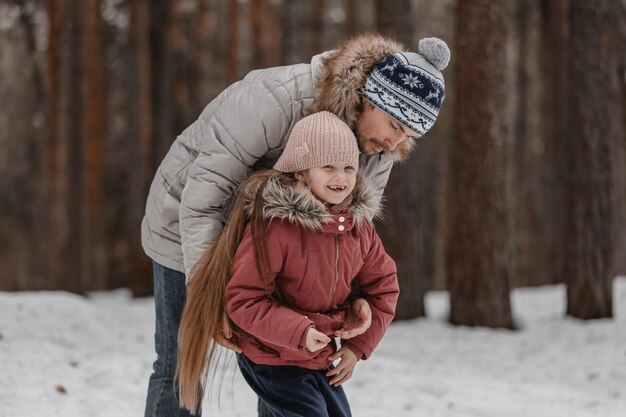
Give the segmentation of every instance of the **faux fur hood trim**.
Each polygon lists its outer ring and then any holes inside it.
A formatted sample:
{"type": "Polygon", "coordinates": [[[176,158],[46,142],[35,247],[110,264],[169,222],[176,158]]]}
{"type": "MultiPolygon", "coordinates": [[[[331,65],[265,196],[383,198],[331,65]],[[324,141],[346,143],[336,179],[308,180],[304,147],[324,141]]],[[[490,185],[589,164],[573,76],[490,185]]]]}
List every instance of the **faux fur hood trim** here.
{"type": "MultiPolygon", "coordinates": [[[[322,56],[322,68],[316,82],[316,101],[314,105],[314,111],[329,111],[335,114],[355,130],[357,120],[363,108],[363,99],[360,92],[366,81],[368,75],[376,64],[386,56],[394,53],[407,51],[406,47],[393,39],[374,33],[369,33],[353,37],[340,44],[338,48],[322,56]]],[[[395,150],[387,152],[393,157],[394,161],[401,161],[406,159],[414,146],[414,139],[407,139],[398,145],[395,150]]]]}
{"type": "MultiPolygon", "coordinates": [[[[282,173],[276,172],[269,176],[262,192],[263,206],[263,217],[268,221],[279,219],[299,224],[308,229],[315,230],[321,230],[324,224],[333,221],[333,216],[325,205],[314,196],[309,187],[303,187],[289,181],[282,173]]],[[[358,177],[356,185],[352,194],[353,198],[352,203],[348,210],[356,227],[360,227],[363,222],[381,216],[381,204],[380,199],[376,197],[372,187],[363,177],[358,177]]],[[[246,188],[246,213],[250,216],[253,208],[256,192],[262,185],[262,181],[256,181],[246,188]]]]}

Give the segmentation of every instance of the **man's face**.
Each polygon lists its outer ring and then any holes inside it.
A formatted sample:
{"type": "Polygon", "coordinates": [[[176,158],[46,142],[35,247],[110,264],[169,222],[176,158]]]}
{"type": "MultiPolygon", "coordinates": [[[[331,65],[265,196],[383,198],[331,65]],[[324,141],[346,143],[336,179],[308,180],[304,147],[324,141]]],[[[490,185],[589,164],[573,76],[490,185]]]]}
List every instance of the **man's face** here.
{"type": "Polygon", "coordinates": [[[381,152],[394,150],[401,142],[411,137],[417,138],[418,134],[411,130],[391,116],[370,103],[366,101],[364,105],[364,109],[357,121],[356,128],[356,134],[361,152],[369,156],[381,152]]]}

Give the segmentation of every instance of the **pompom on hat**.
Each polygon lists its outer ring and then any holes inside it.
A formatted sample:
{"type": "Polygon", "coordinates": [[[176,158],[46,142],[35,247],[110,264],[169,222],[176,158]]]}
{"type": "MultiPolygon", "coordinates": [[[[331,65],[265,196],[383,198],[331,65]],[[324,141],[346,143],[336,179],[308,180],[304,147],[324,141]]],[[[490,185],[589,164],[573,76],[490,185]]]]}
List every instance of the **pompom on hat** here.
{"type": "Polygon", "coordinates": [[[419,53],[405,52],[388,55],[376,64],[368,76],[361,93],[373,104],[406,126],[420,135],[425,134],[434,124],[444,99],[445,93],[444,79],[440,71],[448,65],[450,58],[449,48],[443,40],[436,38],[425,38],[419,41],[419,53]]]}
{"type": "Polygon", "coordinates": [[[313,167],[336,163],[345,163],[358,169],[359,151],[356,137],[348,125],[331,112],[323,111],[308,116],[297,122],[291,132],[288,141],[282,154],[273,168],[278,171],[289,173],[303,171],[313,167]]]}

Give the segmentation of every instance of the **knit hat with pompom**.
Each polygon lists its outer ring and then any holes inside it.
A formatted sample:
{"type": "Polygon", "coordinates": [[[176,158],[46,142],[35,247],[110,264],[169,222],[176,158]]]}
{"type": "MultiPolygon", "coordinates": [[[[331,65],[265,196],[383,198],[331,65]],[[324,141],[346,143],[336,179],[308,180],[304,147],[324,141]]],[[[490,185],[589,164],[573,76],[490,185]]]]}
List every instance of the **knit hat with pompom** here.
{"type": "Polygon", "coordinates": [[[368,76],[361,93],[375,106],[386,112],[420,136],[426,133],[434,124],[442,104],[445,93],[445,86],[443,77],[440,71],[448,65],[450,58],[450,51],[445,42],[437,38],[425,38],[419,41],[419,53],[407,52],[388,55],[376,64],[368,76]]]}

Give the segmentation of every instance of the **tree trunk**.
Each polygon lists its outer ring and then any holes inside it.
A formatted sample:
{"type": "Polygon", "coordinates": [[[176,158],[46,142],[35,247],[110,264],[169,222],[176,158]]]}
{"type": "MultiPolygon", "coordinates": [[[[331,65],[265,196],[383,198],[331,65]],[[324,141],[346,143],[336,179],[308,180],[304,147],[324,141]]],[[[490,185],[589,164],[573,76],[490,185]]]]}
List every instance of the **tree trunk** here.
{"type": "Polygon", "coordinates": [[[505,90],[506,40],[506,1],[474,1],[460,0],[457,7],[456,58],[455,71],[457,104],[456,135],[452,143],[450,168],[448,210],[447,262],[448,268],[447,284],[451,299],[450,322],[457,325],[484,326],[498,328],[514,328],[509,297],[510,243],[506,187],[507,131],[503,109],[506,104],[505,90]]]}
{"type": "Polygon", "coordinates": [[[270,0],[250,0],[249,22],[251,29],[251,65],[252,69],[272,67],[280,65],[280,25],[277,7],[270,0]]]}
{"type": "Polygon", "coordinates": [[[153,127],[152,86],[152,69],[150,33],[150,0],[136,0],[131,3],[130,15],[131,19],[130,29],[131,39],[131,47],[137,55],[135,59],[134,73],[129,77],[134,95],[133,124],[132,134],[135,138],[131,148],[132,159],[130,191],[130,210],[126,228],[127,244],[129,248],[128,261],[128,285],[135,296],[146,296],[153,292],[151,264],[141,247],[140,225],[145,211],[145,203],[151,181],[156,169],[153,127]]]}
{"type": "Polygon", "coordinates": [[[355,13],[357,6],[355,0],[344,0],[344,7],[346,16],[345,21],[345,28],[346,36],[351,36],[355,34],[356,30],[356,13],[355,13]]]}
{"type": "Polygon", "coordinates": [[[567,41],[568,27],[567,12],[569,0],[541,0],[541,13],[540,28],[542,43],[540,56],[542,77],[540,81],[543,85],[541,98],[539,102],[541,107],[540,120],[545,147],[544,163],[540,172],[543,198],[543,241],[541,245],[545,248],[547,264],[547,280],[543,282],[564,282],[565,252],[565,245],[563,237],[566,233],[566,223],[563,214],[567,209],[564,191],[564,176],[567,169],[561,143],[568,143],[565,115],[566,95],[567,41]]]}
{"type": "Polygon", "coordinates": [[[81,121],[83,116],[81,86],[82,74],[81,39],[84,14],[82,4],[74,4],[70,1],[50,1],[48,10],[50,17],[49,37],[52,41],[48,53],[48,60],[50,80],[49,99],[49,119],[50,127],[47,140],[49,193],[49,245],[48,268],[51,289],[62,289],[81,293],[84,288],[82,280],[85,272],[81,261],[84,255],[82,242],[81,223],[82,180],[81,171],[82,152],[81,121]]]}
{"type": "Polygon", "coordinates": [[[390,36],[396,36],[402,41],[409,45],[411,40],[411,30],[406,29],[413,27],[410,23],[410,16],[411,0],[401,0],[390,2],[386,0],[375,0],[375,9],[376,29],[382,34],[390,36]]]}
{"type": "Polygon", "coordinates": [[[272,1],[264,0],[263,19],[262,46],[264,53],[264,67],[273,67],[281,65],[282,61],[281,50],[280,44],[282,35],[280,29],[280,15],[277,5],[272,1]]]}
{"type": "Polygon", "coordinates": [[[45,95],[42,70],[38,65],[37,27],[35,18],[41,11],[39,5],[5,1],[0,7],[2,26],[0,33],[0,94],[4,104],[0,113],[0,291],[25,290],[32,286],[47,289],[45,257],[47,246],[45,223],[40,219],[45,219],[48,211],[42,189],[45,182],[44,150],[41,145],[46,138],[45,120],[42,104],[45,100],[45,95]]]}
{"type": "Polygon", "coordinates": [[[608,0],[594,2],[572,1],[569,16],[571,32],[569,44],[567,107],[569,134],[562,148],[567,158],[566,196],[567,208],[565,215],[567,222],[565,242],[567,260],[565,277],[567,285],[567,314],[582,319],[612,317],[612,237],[611,164],[609,126],[609,80],[607,55],[609,8],[608,0]]]}
{"type": "Polygon", "coordinates": [[[215,82],[211,76],[211,68],[212,64],[211,60],[212,50],[211,39],[212,33],[210,25],[211,13],[211,8],[208,0],[197,0],[197,5],[194,17],[194,43],[195,49],[190,58],[193,62],[193,66],[192,70],[196,79],[195,86],[190,93],[192,96],[192,101],[194,109],[202,109],[207,104],[211,94],[211,84],[215,82]]]}
{"type": "Polygon", "coordinates": [[[84,243],[83,270],[90,280],[89,287],[98,290],[107,289],[106,276],[108,272],[104,242],[104,222],[102,187],[102,158],[104,134],[103,111],[104,96],[103,89],[103,52],[102,21],[100,11],[100,0],[87,0],[86,5],[85,46],[85,75],[85,88],[83,96],[85,116],[83,124],[84,148],[83,161],[84,185],[84,210],[83,217],[84,243]]]}
{"type": "Polygon", "coordinates": [[[317,54],[323,52],[324,17],[325,7],[325,0],[309,0],[309,2],[313,8],[312,13],[309,17],[311,24],[311,32],[312,48],[311,55],[317,54]]]}
{"type": "MultiPolygon", "coordinates": [[[[612,220],[614,245],[613,247],[614,275],[626,275],[626,256],[619,256],[619,254],[626,254],[626,125],[626,54],[617,52],[610,54],[609,72],[611,76],[611,90],[612,94],[610,102],[611,140],[612,170],[613,186],[612,191],[614,216],[612,220]]],[[[622,51],[626,42],[626,2],[610,2],[611,11],[610,12],[611,20],[609,24],[611,37],[610,51],[622,51]]]]}
{"type": "Polygon", "coordinates": [[[251,67],[254,69],[263,68],[264,54],[262,41],[263,31],[262,23],[263,7],[263,0],[250,0],[249,20],[249,24],[251,32],[251,67]]]}
{"type": "Polygon", "coordinates": [[[153,164],[158,166],[170,147],[178,132],[175,125],[176,117],[174,90],[175,83],[174,68],[177,61],[172,54],[172,32],[174,8],[174,0],[162,0],[149,3],[150,17],[150,66],[152,71],[150,75],[152,100],[152,132],[154,145],[153,164]]]}
{"type": "Polygon", "coordinates": [[[227,53],[226,78],[228,84],[231,84],[239,79],[239,75],[238,73],[239,69],[238,50],[240,42],[239,39],[239,9],[237,0],[230,0],[228,10],[228,22],[227,53]]]}

